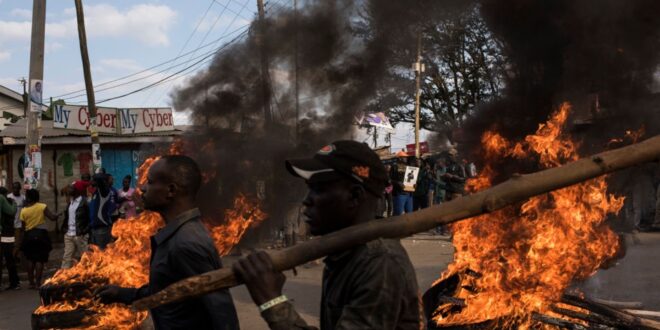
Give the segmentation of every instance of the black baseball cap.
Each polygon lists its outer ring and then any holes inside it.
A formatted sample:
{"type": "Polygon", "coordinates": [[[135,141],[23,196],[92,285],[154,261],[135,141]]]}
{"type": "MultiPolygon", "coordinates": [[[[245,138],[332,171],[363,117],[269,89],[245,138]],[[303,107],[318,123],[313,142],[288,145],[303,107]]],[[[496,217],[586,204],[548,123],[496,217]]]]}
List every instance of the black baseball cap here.
{"type": "Polygon", "coordinates": [[[370,148],[366,144],[350,140],[340,140],[325,146],[318,150],[312,158],[286,160],[286,169],[293,175],[304,179],[309,183],[331,181],[343,178],[349,178],[361,184],[369,191],[377,196],[382,197],[388,178],[385,168],[377,154],[370,148]]]}

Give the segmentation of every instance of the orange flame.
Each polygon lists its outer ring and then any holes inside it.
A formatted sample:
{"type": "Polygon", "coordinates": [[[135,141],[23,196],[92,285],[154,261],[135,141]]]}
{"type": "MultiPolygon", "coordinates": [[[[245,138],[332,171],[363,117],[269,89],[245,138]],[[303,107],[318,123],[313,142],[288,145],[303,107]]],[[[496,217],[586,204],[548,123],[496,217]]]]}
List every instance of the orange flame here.
{"type": "Polygon", "coordinates": [[[225,223],[221,225],[209,228],[217,249],[220,255],[227,255],[231,250],[240,240],[248,228],[255,224],[259,223],[265,219],[267,215],[260,209],[259,203],[250,201],[245,195],[239,194],[234,201],[233,208],[225,211],[225,223]]]}
{"type": "MultiPolygon", "coordinates": [[[[458,312],[447,313],[446,304],[438,307],[434,321],[439,325],[471,324],[495,319],[517,325],[522,329],[530,328],[535,325],[531,318],[533,311],[555,316],[550,309],[551,304],[558,302],[565,290],[573,281],[589,277],[606,261],[614,257],[619,247],[618,236],[603,222],[608,214],[617,213],[623,205],[623,198],[607,194],[605,178],[601,177],[532,198],[518,208],[512,207],[453,224],[454,260],[438,281],[472,270],[481,276],[460,276],[460,282],[455,297],[465,300],[465,307],[458,312]]],[[[542,167],[553,167],[578,158],[577,144],[562,134],[562,127],[568,116],[570,105],[565,104],[545,123],[540,125],[536,134],[527,136],[523,142],[514,145],[496,133],[487,131],[482,140],[488,157],[538,158],[542,167]]],[[[469,190],[474,191],[490,186],[494,171],[487,165],[480,176],[468,182],[469,190]]]]}
{"type": "MultiPolygon", "coordinates": [[[[150,238],[165,224],[160,215],[154,212],[145,211],[130,219],[121,219],[114,224],[111,234],[117,239],[102,251],[92,245],[90,251],[84,253],[79,262],[71,269],[61,269],[51,278],[44,284],[63,285],[75,283],[85,283],[93,290],[107,284],[129,287],[139,287],[148,283],[150,251],[150,238]]],[[[97,314],[88,319],[94,328],[135,329],[147,318],[147,312],[135,312],[125,305],[119,304],[104,305],[87,297],[79,300],[60,302],[38,307],[34,313],[39,314],[58,311],[69,311],[81,308],[85,308],[97,314]]],[[[267,216],[260,208],[260,204],[239,194],[234,201],[234,208],[225,211],[224,224],[209,228],[220,255],[226,255],[240,240],[248,228],[264,220],[267,216]]],[[[145,160],[138,170],[138,186],[145,184],[147,171],[160,157],[154,156],[145,160]]],[[[169,154],[179,154],[182,149],[182,143],[179,139],[173,143],[169,150],[169,154]]]]}

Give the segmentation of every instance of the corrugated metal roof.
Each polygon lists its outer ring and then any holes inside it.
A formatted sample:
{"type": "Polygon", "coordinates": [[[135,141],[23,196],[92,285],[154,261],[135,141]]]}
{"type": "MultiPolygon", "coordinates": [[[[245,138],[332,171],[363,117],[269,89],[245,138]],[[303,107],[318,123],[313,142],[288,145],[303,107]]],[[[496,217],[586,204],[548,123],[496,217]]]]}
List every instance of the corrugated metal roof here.
{"type": "MultiPolygon", "coordinates": [[[[47,120],[41,120],[41,133],[43,138],[73,136],[78,136],[80,137],[89,136],[89,133],[85,131],[79,131],[53,128],[53,121],[47,120]]],[[[0,137],[23,138],[26,136],[26,119],[20,119],[15,123],[7,126],[4,130],[0,132],[0,137]]],[[[176,136],[182,134],[184,128],[186,127],[175,126],[175,131],[161,132],[154,132],[142,133],[128,136],[126,135],[120,135],[101,133],[98,135],[103,136],[116,136],[125,138],[129,138],[132,136],[176,136]]]]}

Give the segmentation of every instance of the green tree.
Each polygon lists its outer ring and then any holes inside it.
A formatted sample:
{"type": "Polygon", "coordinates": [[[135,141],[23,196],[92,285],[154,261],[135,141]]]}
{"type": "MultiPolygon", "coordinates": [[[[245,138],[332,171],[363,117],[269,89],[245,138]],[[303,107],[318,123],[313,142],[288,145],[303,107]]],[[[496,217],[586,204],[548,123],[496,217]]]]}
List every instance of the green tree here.
{"type": "MultiPolygon", "coordinates": [[[[500,44],[493,36],[480,15],[478,4],[474,4],[451,15],[447,15],[435,22],[428,22],[422,27],[423,59],[426,69],[423,74],[420,103],[421,107],[420,126],[425,129],[435,131],[445,131],[460,127],[476,111],[479,104],[490,101],[500,96],[504,83],[504,76],[506,61],[500,44]]],[[[389,76],[383,83],[373,104],[374,109],[388,111],[393,123],[404,122],[414,123],[414,74],[411,69],[411,65],[415,58],[413,50],[409,47],[396,50],[395,62],[391,68],[389,76]]]]}

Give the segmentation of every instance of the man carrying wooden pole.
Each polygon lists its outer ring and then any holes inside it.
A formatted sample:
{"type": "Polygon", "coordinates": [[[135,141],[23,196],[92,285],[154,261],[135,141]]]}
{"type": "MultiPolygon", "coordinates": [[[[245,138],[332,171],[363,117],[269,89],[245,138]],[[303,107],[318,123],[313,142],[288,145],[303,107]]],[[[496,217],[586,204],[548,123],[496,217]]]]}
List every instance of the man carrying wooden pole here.
{"type": "MultiPolygon", "coordinates": [[[[377,239],[349,250],[332,254],[325,259],[321,307],[321,329],[419,329],[419,310],[418,287],[413,266],[406,252],[398,239],[377,239]]],[[[320,149],[312,158],[287,161],[287,168],[293,175],[304,179],[310,189],[303,202],[306,220],[312,235],[324,235],[374,220],[377,216],[379,202],[383,197],[388,175],[378,155],[365,144],[354,141],[337,141],[320,149]]],[[[282,293],[285,276],[279,271],[275,271],[268,255],[264,251],[251,255],[234,264],[234,272],[246,285],[251,295],[271,329],[311,329],[298,314],[282,293]]]]}
{"type": "MultiPolygon", "coordinates": [[[[642,142],[581,159],[565,165],[530,174],[516,175],[509,180],[485,190],[415,212],[382,220],[374,220],[349,227],[297,245],[289,248],[266,252],[272,263],[272,269],[278,271],[286,270],[316,259],[348,249],[381,238],[401,238],[432,229],[441,225],[495,211],[509,205],[521,202],[531,197],[565,187],[619,170],[652,161],[660,161],[660,136],[655,136],[642,142]]],[[[138,309],[148,309],[240,284],[232,270],[221,269],[176,283],[153,295],[134,302],[133,306],[138,309]]]]}

